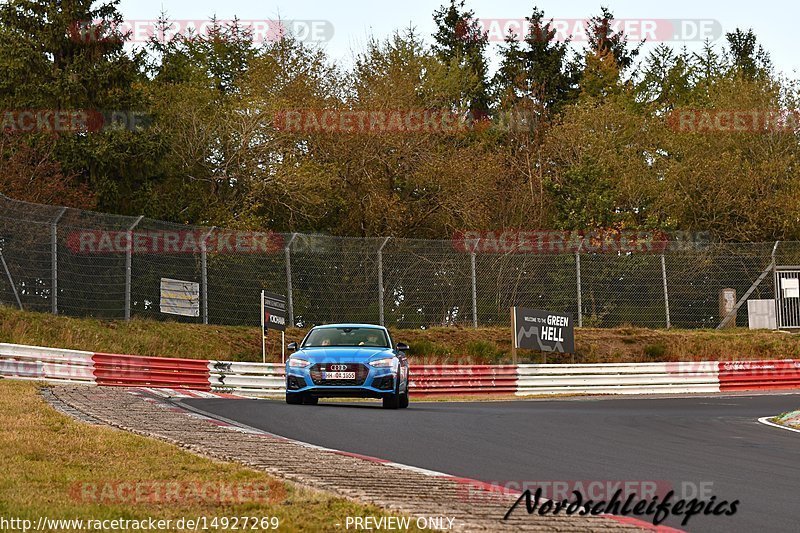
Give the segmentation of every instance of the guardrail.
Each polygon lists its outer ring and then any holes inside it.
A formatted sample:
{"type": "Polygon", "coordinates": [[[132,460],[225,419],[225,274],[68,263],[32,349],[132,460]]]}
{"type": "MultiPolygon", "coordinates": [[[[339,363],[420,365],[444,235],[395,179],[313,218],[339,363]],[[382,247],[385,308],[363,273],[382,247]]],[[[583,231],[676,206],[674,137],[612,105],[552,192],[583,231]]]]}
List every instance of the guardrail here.
{"type": "Polygon", "coordinates": [[[71,382],[92,384],[95,382],[93,352],[82,351],[0,343],[0,376],[17,379],[45,380],[52,382],[71,382]]]}
{"type": "Polygon", "coordinates": [[[724,391],[749,390],[774,390],[800,388],[800,361],[790,360],[774,360],[767,361],[721,362],[719,366],[719,373],[720,389],[724,391]]]}
{"type": "Polygon", "coordinates": [[[517,395],[576,394],[643,394],[666,393],[707,393],[720,391],[718,363],[688,363],[630,363],[549,365],[545,364],[518,365],[517,395]]]}
{"type": "MultiPolygon", "coordinates": [[[[725,391],[800,389],[800,361],[790,360],[768,361],[581,364],[479,365],[411,365],[410,391],[414,396],[513,394],[520,396],[571,394],[606,394],[705,393],[725,391]]],[[[222,392],[251,396],[279,395],[284,393],[284,365],[121,355],[0,343],[0,377],[61,382],[119,386],[135,386],[222,392]]]]}
{"type": "Polygon", "coordinates": [[[517,367],[512,365],[411,365],[409,371],[410,375],[409,392],[415,395],[439,395],[448,394],[452,395],[469,394],[514,394],[517,389],[517,367]]]}
{"type": "Polygon", "coordinates": [[[228,392],[237,394],[258,396],[283,394],[285,390],[285,371],[283,365],[275,363],[249,363],[239,362],[209,361],[207,365],[211,389],[215,392],[228,392]]]}
{"type": "Polygon", "coordinates": [[[99,353],[94,353],[92,357],[94,364],[94,373],[97,385],[183,388],[207,391],[211,389],[209,380],[208,361],[202,360],[135,356],[99,353]]]}

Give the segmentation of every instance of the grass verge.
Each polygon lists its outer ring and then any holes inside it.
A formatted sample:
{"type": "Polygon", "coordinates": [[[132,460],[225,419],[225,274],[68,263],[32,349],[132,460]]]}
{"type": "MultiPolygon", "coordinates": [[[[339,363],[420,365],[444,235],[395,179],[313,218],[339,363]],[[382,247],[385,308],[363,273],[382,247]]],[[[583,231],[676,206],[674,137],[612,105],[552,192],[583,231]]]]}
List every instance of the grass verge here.
{"type": "MultiPolygon", "coordinates": [[[[127,354],[241,361],[261,361],[261,345],[258,327],[205,325],[137,319],[128,322],[58,316],[42,313],[24,312],[0,306],[0,342],[5,342],[127,354]]],[[[764,330],[731,329],[721,330],[656,330],[632,327],[608,329],[581,328],[576,331],[576,355],[548,355],[547,362],[554,363],[637,362],[718,360],[743,360],[800,358],[800,335],[764,330]]],[[[511,340],[510,327],[477,328],[449,327],[420,330],[392,330],[395,340],[409,343],[415,362],[482,364],[508,363],[511,359],[511,340]]],[[[280,361],[279,336],[273,332],[268,343],[270,361],[280,361]]],[[[520,350],[519,362],[542,362],[542,354],[520,350]]],[[[287,342],[302,339],[305,330],[290,328],[286,336],[287,342]]]]}
{"type": "MultiPolygon", "coordinates": [[[[281,531],[331,531],[348,516],[388,516],[382,510],[288,484],[240,465],[207,459],[162,442],[113,429],[80,423],[51,409],[38,393],[37,384],[0,379],[0,463],[4,466],[0,479],[0,517],[31,520],[36,525],[39,518],[99,520],[128,519],[172,519],[205,517],[278,517],[281,531]]],[[[63,525],[46,527],[44,531],[75,531],[79,529],[63,525]]],[[[180,530],[173,526],[166,531],[180,530]]]]}

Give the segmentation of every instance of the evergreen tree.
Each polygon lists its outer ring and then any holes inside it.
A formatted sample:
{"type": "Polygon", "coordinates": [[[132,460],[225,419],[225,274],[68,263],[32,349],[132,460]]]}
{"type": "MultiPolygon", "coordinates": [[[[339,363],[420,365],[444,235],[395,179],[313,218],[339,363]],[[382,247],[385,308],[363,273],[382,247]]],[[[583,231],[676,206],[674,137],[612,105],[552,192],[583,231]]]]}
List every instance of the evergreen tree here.
{"type": "Polygon", "coordinates": [[[726,34],[732,69],[737,73],[749,79],[754,79],[769,73],[772,67],[769,55],[757,42],[757,38],[752,29],[745,32],[738,28],[734,32],[730,32],[726,34]]]}
{"type": "Polygon", "coordinates": [[[437,26],[437,31],[433,36],[435,41],[433,49],[437,58],[452,70],[464,72],[464,81],[460,100],[452,103],[455,107],[470,110],[479,114],[487,113],[490,106],[488,68],[485,54],[488,43],[488,35],[482,31],[473,11],[465,9],[465,0],[450,0],[449,6],[443,6],[434,13],[434,20],[437,26]]]}
{"type": "MultiPolygon", "coordinates": [[[[118,9],[119,0],[97,3],[90,0],[75,0],[68,2],[54,2],[46,0],[12,0],[0,5],[0,107],[11,110],[86,112],[92,119],[89,133],[66,132],[56,137],[53,155],[66,173],[89,185],[96,194],[99,209],[125,213],[130,209],[133,194],[150,180],[159,157],[159,140],[149,130],[141,131],[147,104],[139,87],[144,81],[142,52],[128,53],[123,47],[128,36],[118,31],[123,18],[118,9]],[[118,120],[114,123],[108,122],[112,116],[118,120]]],[[[29,136],[50,135],[32,131],[29,136]]],[[[31,147],[42,144],[30,138],[31,147]]]]}
{"type": "Polygon", "coordinates": [[[505,106],[522,98],[534,99],[543,109],[555,109],[570,99],[574,93],[574,86],[576,74],[574,67],[569,60],[569,41],[558,42],[556,35],[556,29],[552,27],[552,21],[545,21],[543,12],[535,7],[532,16],[526,17],[530,30],[527,35],[523,36],[522,45],[519,44],[519,36],[509,35],[500,51],[501,63],[494,80],[497,99],[505,106]]]}
{"type": "Polygon", "coordinates": [[[635,59],[639,54],[644,41],[634,48],[629,48],[627,38],[623,33],[614,31],[613,27],[614,15],[608,8],[602,6],[600,15],[593,16],[589,21],[588,36],[588,52],[599,56],[610,53],[613,57],[621,73],[632,66],[635,59]]]}

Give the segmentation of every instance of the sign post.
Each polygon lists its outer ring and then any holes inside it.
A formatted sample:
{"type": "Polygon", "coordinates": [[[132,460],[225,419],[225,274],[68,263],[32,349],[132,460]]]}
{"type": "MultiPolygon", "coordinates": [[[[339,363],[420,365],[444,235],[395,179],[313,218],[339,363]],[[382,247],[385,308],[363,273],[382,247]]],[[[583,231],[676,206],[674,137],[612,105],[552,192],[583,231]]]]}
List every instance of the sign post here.
{"type": "Polygon", "coordinates": [[[260,314],[261,318],[261,333],[262,355],[262,363],[266,363],[266,335],[267,331],[265,327],[264,304],[265,295],[263,289],[261,292],[260,314]]]}
{"type": "Polygon", "coordinates": [[[512,356],[516,365],[516,348],[534,349],[543,352],[543,362],[546,362],[546,352],[553,352],[574,354],[574,322],[572,314],[529,309],[517,307],[512,307],[512,326],[514,334],[514,339],[512,351],[512,356]]]}
{"type": "Polygon", "coordinates": [[[514,337],[512,340],[512,364],[515,365],[517,364],[517,338],[516,311],[516,307],[511,307],[511,316],[512,330],[514,337]]]}
{"type": "Polygon", "coordinates": [[[267,292],[263,290],[261,292],[261,306],[260,310],[261,320],[262,348],[262,361],[266,363],[266,338],[269,330],[273,329],[281,331],[281,350],[282,362],[285,362],[285,347],[284,347],[286,323],[286,296],[267,292]]]}

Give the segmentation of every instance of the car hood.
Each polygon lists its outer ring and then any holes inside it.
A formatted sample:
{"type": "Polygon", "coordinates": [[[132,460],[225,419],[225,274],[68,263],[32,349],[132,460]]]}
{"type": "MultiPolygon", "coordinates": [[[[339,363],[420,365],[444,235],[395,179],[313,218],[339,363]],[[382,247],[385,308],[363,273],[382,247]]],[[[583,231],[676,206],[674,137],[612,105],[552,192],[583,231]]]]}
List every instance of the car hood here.
{"type": "Polygon", "coordinates": [[[314,348],[305,348],[297,351],[292,355],[307,360],[313,364],[317,363],[340,362],[366,362],[382,358],[393,357],[395,354],[393,350],[388,348],[370,347],[316,347],[314,348]]]}

